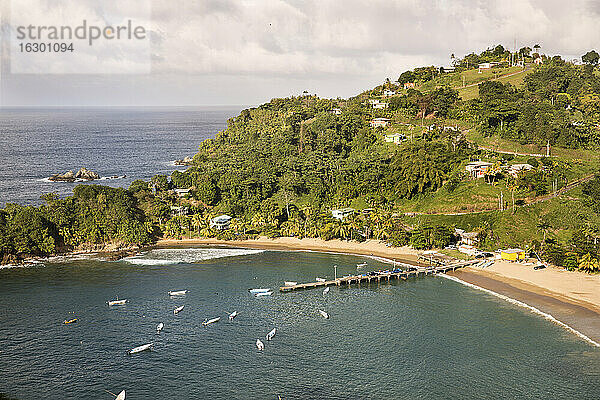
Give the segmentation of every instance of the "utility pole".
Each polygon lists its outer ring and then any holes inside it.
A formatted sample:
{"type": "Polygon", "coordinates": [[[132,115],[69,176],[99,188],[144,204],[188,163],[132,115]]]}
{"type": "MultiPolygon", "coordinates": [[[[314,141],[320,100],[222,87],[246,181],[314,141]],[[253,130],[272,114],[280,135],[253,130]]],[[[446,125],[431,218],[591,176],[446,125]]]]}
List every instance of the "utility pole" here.
{"type": "Polygon", "coordinates": [[[548,139],[546,149],[546,157],[548,158],[550,155],[550,143],[548,139]]]}
{"type": "Polygon", "coordinates": [[[337,280],[337,265],[334,265],[334,280],[337,280]]]}

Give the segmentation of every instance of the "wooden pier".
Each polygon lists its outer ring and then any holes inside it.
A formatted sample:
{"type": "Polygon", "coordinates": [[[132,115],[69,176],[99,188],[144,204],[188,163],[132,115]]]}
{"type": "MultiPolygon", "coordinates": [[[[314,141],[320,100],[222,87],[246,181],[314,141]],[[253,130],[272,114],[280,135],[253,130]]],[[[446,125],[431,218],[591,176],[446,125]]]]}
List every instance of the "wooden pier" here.
{"type": "Polygon", "coordinates": [[[406,280],[410,277],[416,277],[420,274],[427,275],[439,273],[444,273],[481,262],[481,260],[469,260],[447,265],[439,266],[422,267],[412,266],[410,270],[405,270],[397,272],[383,272],[370,275],[367,273],[356,275],[341,277],[333,280],[319,281],[304,283],[288,286],[279,287],[281,292],[289,292],[298,290],[332,286],[338,286],[354,284],[358,284],[364,282],[369,283],[374,282],[378,283],[382,281],[387,282],[394,279],[400,280],[406,280]]]}

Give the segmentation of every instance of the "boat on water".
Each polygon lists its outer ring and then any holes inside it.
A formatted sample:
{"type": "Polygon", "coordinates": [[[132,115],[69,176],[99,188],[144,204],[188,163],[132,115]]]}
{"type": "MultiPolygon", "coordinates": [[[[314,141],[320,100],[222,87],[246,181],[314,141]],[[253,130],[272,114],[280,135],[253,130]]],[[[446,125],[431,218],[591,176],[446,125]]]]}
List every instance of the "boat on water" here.
{"type": "Polygon", "coordinates": [[[261,351],[264,350],[264,343],[259,339],[257,339],[256,344],[257,349],[261,351]]]}
{"type": "Polygon", "coordinates": [[[266,340],[270,341],[275,335],[277,330],[275,329],[277,328],[273,328],[266,336],[266,340]]]}
{"type": "Polygon", "coordinates": [[[76,318],[69,320],[64,320],[64,324],[70,324],[75,323],[79,320],[76,318]]]}
{"type": "Polygon", "coordinates": [[[176,314],[177,314],[183,310],[185,306],[179,306],[181,307],[176,307],[178,308],[174,309],[173,313],[176,314]]]}
{"type": "Polygon", "coordinates": [[[298,282],[294,281],[284,281],[284,286],[294,286],[298,284],[298,282]]]}
{"type": "Polygon", "coordinates": [[[204,319],[206,320],[201,324],[204,326],[206,326],[220,321],[221,318],[219,317],[214,318],[209,320],[204,319]]]}
{"type": "Polygon", "coordinates": [[[270,291],[262,292],[255,293],[255,297],[271,296],[273,292],[269,290],[270,291]]]}
{"type": "Polygon", "coordinates": [[[317,277],[316,280],[318,282],[326,282],[326,279],[324,278],[317,277]]]}
{"type": "Polygon", "coordinates": [[[129,301],[126,299],[119,300],[117,296],[116,300],[112,300],[107,302],[107,303],[109,306],[118,305],[124,305],[129,301]]]}
{"type": "Polygon", "coordinates": [[[164,323],[162,322],[158,324],[156,328],[157,333],[160,333],[164,327],[164,323]]]}
{"type": "Polygon", "coordinates": [[[134,354],[148,350],[151,350],[153,346],[153,343],[149,343],[141,346],[136,347],[128,351],[128,354],[134,354]]]}
{"type": "Polygon", "coordinates": [[[125,400],[126,398],[125,390],[124,390],[120,392],[115,399],[116,400],[125,400]]]}
{"type": "Polygon", "coordinates": [[[237,310],[236,312],[235,310],[234,312],[229,314],[228,319],[229,317],[229,321],[232,321],[238,314],[237,310]]]}
{"type": "Polygon", "coordinates": [[[330,287],[326,287],[323,291],[323,295],[327,294],[330,290],[330,287]]]}
{"type": "Polygon", "coordinates": [[[167,293],[171,296],[178,296],[185,295],[190,291],[186,290],[180,290],[176,291],[170,291],[167,293]]]}
{"type": "Polygon", "coordinates": [[[357,268],[367,267],[365,266],[369,265],[366,262],[362,263],[356,264],[357,268]]]}
{"type": "Polygon", "coordinates": [[[248,289],[250,293],[255,294],[260,293],[272,291],[271,290],[270,288],[257,288],[255,289],[248,289]]]}
{"type": "Polygon", "coordinates": [[[323,318],[328,319],[329,319],[329,314],[326,312],[322,310],[319,310],[319,312],[323,318]]]}

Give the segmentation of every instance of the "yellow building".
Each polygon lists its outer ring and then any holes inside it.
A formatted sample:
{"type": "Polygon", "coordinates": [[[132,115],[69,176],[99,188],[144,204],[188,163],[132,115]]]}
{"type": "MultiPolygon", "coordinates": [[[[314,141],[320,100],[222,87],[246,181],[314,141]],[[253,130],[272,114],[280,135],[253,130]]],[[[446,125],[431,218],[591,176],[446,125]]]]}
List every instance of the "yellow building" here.
{"type": "Polygon", "coordinates": [[[512,261],[516,261],[525,259],[525,251],[521,249],[516,248],[512,249],[501,250],[501,259],[512,261]]]}

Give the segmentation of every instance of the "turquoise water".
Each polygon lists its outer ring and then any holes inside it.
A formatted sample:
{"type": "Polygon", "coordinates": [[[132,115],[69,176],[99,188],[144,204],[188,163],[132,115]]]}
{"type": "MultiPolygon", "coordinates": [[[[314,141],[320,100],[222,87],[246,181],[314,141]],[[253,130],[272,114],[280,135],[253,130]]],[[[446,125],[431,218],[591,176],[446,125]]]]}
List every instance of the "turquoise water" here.
{"type": "MultiPolygon", "coordinates": [[[[522,308],[441,277],[425,277],[392,283],[334,288],[325,296],[318,290],[281,294],[277,291],[270,297],[254,298],[246,289],[253,287],[278,288],[284,280],[305,281],[333,275],[333,265],[337,263],[339,276],[355,272],[361,257],[317,253],[198,248],[153,250],[142,256],[116,262],[87,259],[66,261],[56,260],[53,264],[0,270],[0,292],[3,298],[0,313],[0,392],[21,399],[111,399],[104,389],[117,393],[126,388],[129,399],[190,399],[194,398],[233,399],[281,399],[542,399],[596,399],[600,397],[600,351],[571,333],[522,308]],[[154,341],[154,351],[128,356],[127,349],[154,341]],[[126,306],[109,307],[104,303],[116,296],[130,300],[126,306]],[[169,299],[168,290],[189,289],[187,296],[169,299]],[[219,316],[223,320],[206,328],[201,325],[202,320],[219,316]],[[274,341],[267,342],[263,337],[274,327],[278,328],[274,341]],[[265,351],[259,353],[254,345],[258,337],[266,343],[265,351]],[[155,326],[161,321],[166,325],[161,335],[155,335],[155,326]],[[80,322],[64,326],[61,321],[76,316],[80,322]],[[239,316],[229,323],[226,313],[238,310],[239,316]],[[325,309],[332,317],[325,321],[317,309],[325,309]],[[176,316],[172,310],[182,304],[186,308],[176,316]]],[[[368,269],[388,268],[384,264],[368,259],[368,269]]]]}

